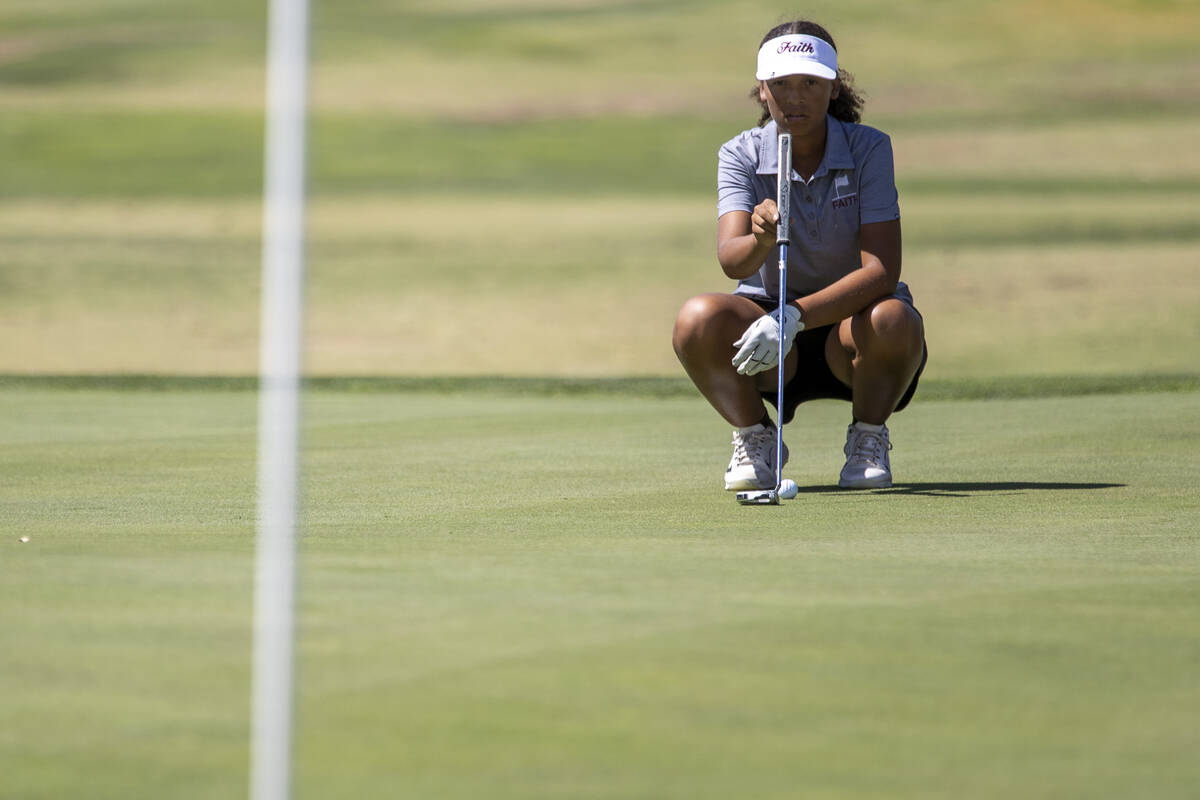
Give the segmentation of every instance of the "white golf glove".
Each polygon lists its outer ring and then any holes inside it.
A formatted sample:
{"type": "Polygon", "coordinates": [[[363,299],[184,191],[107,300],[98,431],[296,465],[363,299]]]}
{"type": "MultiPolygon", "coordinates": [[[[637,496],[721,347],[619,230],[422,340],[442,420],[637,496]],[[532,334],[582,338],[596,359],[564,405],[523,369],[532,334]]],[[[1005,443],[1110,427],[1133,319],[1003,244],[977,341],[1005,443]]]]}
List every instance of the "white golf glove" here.
{"type": "Polygon", "coordinates": [[[794,305],[786,304],[783,309],[785,314],[782,348],[779,341],[779,308],[753,322],[733,345],[740,348],[731,361],[739,374],[752,375],[776,367],[791,349],[796,334],[804,329],[801,312],[794,305]]]}

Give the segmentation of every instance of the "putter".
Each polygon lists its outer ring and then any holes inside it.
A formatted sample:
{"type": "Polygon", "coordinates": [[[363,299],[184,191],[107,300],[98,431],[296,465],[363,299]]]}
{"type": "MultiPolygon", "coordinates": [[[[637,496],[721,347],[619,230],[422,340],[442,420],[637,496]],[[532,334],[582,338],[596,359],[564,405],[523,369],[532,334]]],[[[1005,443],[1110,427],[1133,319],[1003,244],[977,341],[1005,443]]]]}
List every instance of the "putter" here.
{"type": "Polygon", "coordinates": [[[787,252],[789,243],[790,213],[791,135],[786,133],[780,133],[778,142],[779,164],[777,179],[777,204],[779,215],[776,241],[780,251],[778,270],[779,274],[779,338],[781,349],[777,371],[777,391],[776,466],[775,485],[774,489],[751,490],[738,492],[736,496],[738,503],[744,505],[780,505],[779,490],[782,484],[782,467],[784,379],[782,343],[784,335],[784,305],[786,301],[787,273],[787,252]]]}

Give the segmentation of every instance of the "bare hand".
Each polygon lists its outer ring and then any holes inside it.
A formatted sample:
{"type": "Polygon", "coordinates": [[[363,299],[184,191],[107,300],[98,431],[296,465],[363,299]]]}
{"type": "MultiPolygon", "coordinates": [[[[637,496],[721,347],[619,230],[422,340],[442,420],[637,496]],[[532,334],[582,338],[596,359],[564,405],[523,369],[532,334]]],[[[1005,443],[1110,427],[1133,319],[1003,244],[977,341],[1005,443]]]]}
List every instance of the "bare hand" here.
{"type": "Polygon", "coordinates": [[[754,207],[751,217],[751,230],[757,241],[761,244],[767,243],[774,244],[776,240],[777,230],[777,224],[779,220],[778,208],[775,199],[766,199],[754,207]]]}

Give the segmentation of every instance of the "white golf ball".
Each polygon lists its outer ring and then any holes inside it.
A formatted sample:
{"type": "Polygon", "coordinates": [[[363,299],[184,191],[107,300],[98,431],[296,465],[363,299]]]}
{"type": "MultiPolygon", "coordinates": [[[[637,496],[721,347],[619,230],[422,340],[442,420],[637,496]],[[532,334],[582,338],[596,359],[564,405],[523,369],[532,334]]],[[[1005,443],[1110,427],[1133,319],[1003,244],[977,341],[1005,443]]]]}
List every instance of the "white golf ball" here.
{"type": "Polygon", "coordinates": [[[778,496],[783,499],[792,499],[796,497],[799,489],[797,483],[790,479],[784,479],[781,482],[778,492],[778,496]]]}

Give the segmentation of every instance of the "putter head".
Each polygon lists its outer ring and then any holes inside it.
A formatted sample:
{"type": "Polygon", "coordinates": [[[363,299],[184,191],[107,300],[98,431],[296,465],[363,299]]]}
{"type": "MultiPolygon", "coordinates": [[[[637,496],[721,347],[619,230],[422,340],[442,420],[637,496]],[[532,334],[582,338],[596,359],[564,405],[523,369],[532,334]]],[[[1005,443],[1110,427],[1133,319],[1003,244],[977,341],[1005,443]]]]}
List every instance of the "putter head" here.
{"type": "Polygon", "coordinates": [[[777,489],[765,489],[763,490],[751,490],[738,492],[736,496],[737,502],[742,505],[780,505],[779,495],[777,489]]]}

